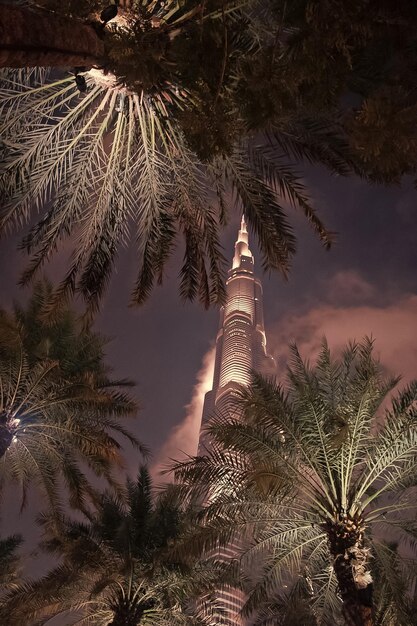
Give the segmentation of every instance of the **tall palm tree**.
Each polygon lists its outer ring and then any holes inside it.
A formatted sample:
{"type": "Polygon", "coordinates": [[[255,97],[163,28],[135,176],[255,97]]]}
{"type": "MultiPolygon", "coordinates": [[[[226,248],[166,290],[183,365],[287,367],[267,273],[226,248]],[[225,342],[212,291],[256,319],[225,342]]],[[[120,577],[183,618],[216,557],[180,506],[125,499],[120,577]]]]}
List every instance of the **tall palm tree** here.
{"type": "MultiPolygon", "coordinates": [[[[79,290],[92,312],[96,311],[121,246],[133,240],[138,254],[139,272],[132,294],[132,301],[139,304],[148,296],[155,281],[162,280],[163,270],[179,232],[185,240],[180,292],[184,298],[198,298],[206,305],[223,299],[223,259],[217,230],[225,222],[229,203],[244,211],[248,222],[258,236],[265,268],[279,269],[286,275],[295,249],[295,238],[283,205],[290,205],[303,211],[326,248],[332,238],[315,213],[301,179],[290,163],[294,158],[323,162],[335,172],[347,174],[355,169],[346,140],[341,137],[336,123],[318,117],[298,119],[289,102],[282,119],[268,127],[268,118],[255,123],[253,112],[246,107],[242,89],[248,91],[246,65],[262,56],[270,44],[263,46],[264,28],[259,32],[257,7],[236,8],[232,1],[144,3],[134,1],[120,5],[118,17],[102,28],[107,54],[104,64],[75,70],[77,75],[38,68],[3,70],[0,96],[2,173],[0,181],[3,203],[0,215],[0,230],[18,226],[30,219],[33,209],[42,211],[42,216],[22,242],[22,247],[33,256],[22,281],[30,281],[67,238],[72,249],[68,270],[51,304],[52,309],[79,290]]],[[[47,9],[57,12],[59,3],[51,1],[47,9]]],[[[72,12],[71,1],[63,6],[72,12]]],[[[94,11],[87,19],[97,19],[94,11]]]]}
{"type": "Polygon", "coordinates": [[[116,485],[113,469],[123,464],[119,435],[145,452],[139,441],[121,423],[122,418],[136,413],[136,403],[122,387],[130,381],[111,380],[103,363],[102,343],[94,333],[77,334],[75,320],[72,325],[70,311],[58,326],[62,331],[66,326],[67,334],[59,333],[53,341],[53,329],[46,331],[30,310],[36,298],[36,292],[27,311],[16,309],[17,318],[3,311],[0,315],[0,489],[14,481],[22,489],[22,508],[25,504],[29,485],[34,483],[48,499],[51,506],[56,509],[61,501],[63,482],[69,493],[71,506],[83,508],[86,504],[85,498],[96,498],[96,492],[85,472],[86,468],[116,485]],[[70,360],[74,353],[80,357],[78,370],[75,362],[70,360]]]}
{"type": "Polygon", "coordinates": [[[41,521],[45,532],[44,547],[62,558],[62,563],[39,581],[22,584],[4,600],[0,615],[11,615],[10,626],[30,620],[30,624],[47,624],[52,617],[70,612],[67,623],[82,624],[93,624],[97,626],[182,625],[210,624],[191,612],[193,598],[209,598],[209,590],[218,575],[216,568],[203,563],[193,563],[191,559],[179,561],[170,555],[170,548],[183,530],[187,515],[171,487],[156,496],[153,492],[148,470],[141,467],[136,481],[127,480],[125,498],[116,497],[111,493],[104,493],[94,514],[90,514],[85,522],[76,522],[64,516],[45,515],[41,521]]]}
{"type": "Polygon", "coordinates": [[[241,554],[243,570],[246,574],[250,591],[246,609],[247,614],[263,606],[280,589],[307,600],[319,625],[338,623],[341,619],[350,626],[403,625],[414,623],[408,607],[416,585],[415,554],[416,543],[417,419],[417,382],[411,383],[393,399],[389,409],[378,412],[399,379],[384,379],[379,363],[372,356],[372,341],[367,340],[360,344],[349,344],[340,359],[333,359],[325,343],[314,368],[303,362],[295,346],[289,368],[287,389],[256,375],[250,389],[242,392],[243,400],[236,408],[244,416],[236,418],[236,413],[215,417],[208,429],[213,448],[206,455],[177,466],[177,479],[201,493],[208,489],[212,499],[202,514],[202,526],[190,545],[207,548],[239,536],[242,544],[251,543],[241,554]],[[398,552],[392,544],[393,540],[399,543],[398,552]]]}

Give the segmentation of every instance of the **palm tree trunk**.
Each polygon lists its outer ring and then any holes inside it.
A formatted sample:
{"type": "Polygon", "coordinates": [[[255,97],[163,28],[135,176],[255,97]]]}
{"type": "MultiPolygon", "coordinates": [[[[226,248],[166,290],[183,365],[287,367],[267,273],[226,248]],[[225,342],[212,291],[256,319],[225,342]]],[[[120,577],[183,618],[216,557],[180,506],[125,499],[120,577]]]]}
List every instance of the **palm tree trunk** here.
{"type": "Polygon", "coordinates": [[[327,522],[327,529],[330,551],[334,559],[334,569],[343,603],[343,610],[346,626],[373,626],[373,612],[372,593],[373,587],[371,574],[368,569],[368,552],[364,544],[364,520],[358,514],[353,517],[341,511],[332,522],[327,522]]]}
{"type": "Polygon", "coordinates": [[[335,571],[339,586],[340,593],[343,601],[343,610],[346,626],[373,626],[372,607],[372,583],[361,589],[357,587],[353,575],[351,562],[345,559],[343,555],[339,555],[334,564],[335,571]]]}
{"type": "Polygon", "coordinates": [[[104,56],[104,44],[92,26],[84,24],[78,20],[59,16],[47,11],[30,9],[20,6],[2,5],[0,7],[0,67],[53,67],[70,68],[80,66],[90,67],[100,62],[104,56]]]}

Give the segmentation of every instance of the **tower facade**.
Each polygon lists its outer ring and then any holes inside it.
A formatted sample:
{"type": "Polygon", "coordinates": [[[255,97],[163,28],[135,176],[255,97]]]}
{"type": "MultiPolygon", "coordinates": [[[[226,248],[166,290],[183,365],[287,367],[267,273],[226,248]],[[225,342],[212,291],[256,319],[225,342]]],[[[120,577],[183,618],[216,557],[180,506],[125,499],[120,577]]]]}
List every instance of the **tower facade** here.
{"type": "Polygon", "coordinates": [[[219,328],[216,340],[215,364],[212,389],[205,395],[202,418],[202,427],[230,393],[250,383],[251,371],[255,370],[266,375],[274,375],[276,371],[275,360],[267,353],[263,311],[263,295],[261,281],[254,275],[254,258],[249,248],[248,233],[243,217],[236,242],[232,266],[228,273],[226,284],[226,301],[220,312],[219,328]]]}
{"type": "MultiPolygon", "coordinates": [[[[268,355],[266,348],[266,338],[264,326],[262,287],[260,280],[254,275],[254,258],[249,248],[248,233],[243,217],[236,242],[232,265],[226,283],[226,301],[220,312],[220,322],[216,340],[215,363],[212,388],[205,396],[202,418],[202,428],[200,432],[199,453],[204,453],[204,449],[210,446],[203,432],[204,427],[216,410],[221,410],[239,389],[249,385],[251,380],[251,371],[255,370],[266,375],[274,375],[277,367],[272,356],[268,355]]],[[[237,616],[244,602],[243,594],[237,590],[231,589],[219,592],[217,600],[223,611],[217,623],[227,626],[236,626],[240,623],[237,616]]],[[[221,549],[217,557],[226,559],[232,557],[236,552],[236,545],[221,549]]]]}

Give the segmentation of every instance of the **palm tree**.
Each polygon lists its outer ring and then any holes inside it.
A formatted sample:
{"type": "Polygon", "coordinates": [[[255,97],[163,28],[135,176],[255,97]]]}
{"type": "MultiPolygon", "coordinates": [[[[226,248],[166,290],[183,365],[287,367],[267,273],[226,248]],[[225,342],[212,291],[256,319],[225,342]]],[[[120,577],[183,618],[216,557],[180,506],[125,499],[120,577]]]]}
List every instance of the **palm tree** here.
{"type": "MultiPolygon", "coordinates": [[[[401,9],[389,2],[377,3],[371,11],[369,5],[357,5],[341,0],[317,3],[313,0],[302,2],[289,2],[285,0],[277,0],[269,5],[270,12],[264,18],[265,29],[269,27],[275,53],[283,69],[281,76],[281,92],[288,98],[288,93],[295,92],[302,103],[309,102],[310,109],[322,112],[337,108],[341,115],[340,121],[346,132],[355,153],[374,180],[399,183],[405,174],[416,176],[417,144],[414,132],[416,121],[416,95],[413,88],[417,79],[416,68],[408,52],[416,46],[417,11],[414,3],[406,1],[401,3],[401,9]]],[[[267,81],[268,74],[256,67],[251,70],[258,80],[259,88],[257,96],[267,107],[279,108],[282,102],[273,81],[267,81]]],[[[252,90],[250,103],[257,101],[252,90]]]]}
{"type": "MultiPolygon", "coordinates": [[[[339,361],[333,359],[325,342],[314,368],[304,363],[294,346],[288,374],[288,389],[255,375],[251,388],[243,392],[243,418],[232,414],[216,416],[208,429],[213,448],[206,455],[177,466],[177,478],[198,493],[210,492],[211,500],[201,515],[203,525],[191,545],[208,549],[217,542],[226,543],[238,537],[253,543],[240,555],[250,590],[245,611],[249,613],[264,606],[280,588],[308,602],[318,625],[335,624],[341,619],[350,626],[404,625],[412,623],[410,600],[416,584],[415,557],[416,528],[417,382],[412,383],[396,396],[384,414],[378,410],[399,379],[383,379],[382,369],[372,356],[373,343],[367,340],[360,344],[349,344],[339,361]],[[400,544],[397,552],[392,545],[393,540],[400,544]]],[[[235,408],[242,413],[242,404],[235,408]]]]}
{"type": "Polygon", "coordinates": [[[13,535],[0,540],[0,599],[8,592],[10,592],[19,580],[19,557],[17,551],[22,543],[22,537],[19,535],[13,535]]]}
{"type": "MultiPolygon", "coordinates": [[[[10,0],[10,4],[0,4],[0,27],[2,34],[2,40],[0,44],[0,67],[31,67],[35,66],[64,67],[80,66],[98,62],[104,55],[104,43],[92,26],[87,24],[83,24],[79,19],[55,15],[39,2],[35,4],[22,1],[17,1],[10,0]]],[[[80,0],[77,8],[82,11],[84,3],[80,0]]],[[[79,10],[74,13],[79,14],[79,10]]]]}
{"type": "MultiPolygon", "coordinates": [[[[304,579],[300,578],[297,584],[293,586],[289,591],[287,587],[282,588],[271,597],[257,612],[256,617],[253,621],[253,626],[319,626],[319,622],[317,619],[311,606],[311,599],[309,591],[304,579]]],[[[332,626],[338,626],[342,623],[338,618],[337,614],[333,614],[331,622],[332,626]]]]}
{"type": "Polygon", "coordinates": [[[54,339],[54,328],[45,329],[34,314],[34,303],[40,293],[36,291],[26,310],[17,308],[15,317],[2,311],[0,315],[0,488],[16,481],[22,491],[22,508],[26,503],[28,487],[32,482],[46,495],[52,508],[56,510],[60,503],[63,483],[69,492],[71,506],[82,508],[86,505],[85,497],[95,499],[96,493],[85,473],[86,467],[97,476],[102,476],[116,486],[113,470],[123,465],[119,436],[146,452],[134,435],[122,425],[121,419],[136,412],[136,403],[122,388],[131,382],[111,380],[103,363],[102,340],[92,332],[77,331],[77,326],[69,311],[60,319],[54,339]],[[77,371],[77,362],[70,359],[80,357],[77,371]]]}
{"type": "MultiPolygon", "coordinates": [[[[268,127],[268,118],[255,123],[253,112],[246,108],[242,90],[247,77],[242,75],[241,59],[256,61],[269,46],[264,47],[255,9],[237,10],[231,1],[220,5],[214,1],[200,3],[190,0],[186,3],[131,2],[119,7],[118,20],[110,21],[103,29],[107,55],[104,65],[76,69],[76,76],[40,68],[4,70],[0,94],[2,174],[0,180],[3,204],[0,215],[0,230],[18,226],[31,218],[33,209],[42,211],[42,216],[22,242],[22,247],[33,256],[21,280],[29,282],[67,238],[73,248],[69,268],[50,305],[52,310],[78,290],[92,312],[96,311],[121,246],[134,239],[140,265],[131,300],[140,304],[148,296],[155,281],[161,281],[165,264],[180,232],[185,240],[180,292],[183,298],[198,298],[206,305],[223,300],[223,259],[217,229],[225,223],[229,201],[245,213],[249,224],[258,236],[265,267],[287,272],[295,249],[295,238],[282,204],[301,209],[327,248],[332,237],[317,217],[299,175],[289,162],[294,158],[325,163],[333,171],[344,174],[355,171],[346,140],[340,136],[338,125],[318,116],[297,118],[290,102],[283,117],[268,127]],[[80,95],[80,80],[86,90],[80,95]]],[[[57,2],[50,2],[47,9],[57,11],[57,2]]]]}
{"type": "Polygon", "coordinates": [[[22,584],[4,600],[0,615],[11,615],[10,626],[30,620],[30,624],[47,624],[52,617],[68,613],[67,623],[82,624],[93,623],[97,626],[180,625],[209,624],[190,612],[193,598],[208,598],[210,588],[219,573],[213,565],[172,558],[169,550],[183,530],[187,516],[177,497],[173,487],[154,496],[148,470],[142,466],[136,481],[127,480],[125,498],[120,498],[109,492],[103,494],[94,514],[89,514],[86,522],[76,522],[65,516],[44,515],[41,520],[46,536],[43,546],[62,558],[62,563],[39,581],[22,584]]]}
{"type": "MultiPolygon", "coordinates": [[[[43,360],[58,361],[61,370],[65,377],[81,381],[86,379],[99,388],[117,389],[133,387],[135,382],[126,379],[118,380],[111,378],[111,368],[106,364],[105,351],[108,341],[105,337],[94,331],[89,327],[84,327],[74,309],[69,307],[63,308],[58,316],[54,319],[54,323],[49,323],[45,313],[53,291],[53,285],[45,279],[35,283],[25,306],[15,302],[13,309],[13,321],[21,328],[23,345],[27,356],[30,367],[43,360]]],[[[7,311],[0,309],[0,315],[8,316],[7,311]]]]}

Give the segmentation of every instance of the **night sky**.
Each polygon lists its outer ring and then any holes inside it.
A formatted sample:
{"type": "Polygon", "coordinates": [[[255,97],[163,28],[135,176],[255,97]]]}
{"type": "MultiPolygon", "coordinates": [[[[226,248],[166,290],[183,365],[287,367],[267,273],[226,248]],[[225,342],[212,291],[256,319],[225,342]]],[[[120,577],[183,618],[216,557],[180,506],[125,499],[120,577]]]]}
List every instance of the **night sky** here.
{"type": "MultiPolygon", "coordinates": [[[[388,369],[408,379],[417,376],[417,232],[416,191],[407,183],[400,188],[372,187],[356,178],[332,178],[322,167],[307,170],[305,179],[320,215],[329,229],[338,232],[337,242],[329,253],[323,249],[302,216],[290,210],[291,219],[299,238],[298,250],[288,283],[278,275],[262,275],[254,237],[249,236],[258,275],[263,279],[265,323],[269,351],[277,358],[280,377],[284,373],[288,342],[296,340],[304,356],[313,356],[324,334],[332,347],[342,346],[348,339],[360,339],[365,335],[373,335],[377,352],[388,369]]],[[[170,264],[163,287],[155,289],[148,303],[140,308],[128,308],[130,290],[137,269],[134,249],[122,253],[95,328],[113,339],[108,348],[108,362],[113,365],[116,375],[129,377],[137,382],[136,392],[141,408],[138,420],[131,422],[132,429],[153,451],[153,472],[158,482],[160,467],[171,457],[179,457],[178,447],[189,453],[195,452],[203,391],[208,389],[210,361],[208,353],[214,344],[218,321],[218,310],[205,311],[197,304],[181,303],[178,293],[178,274],[181,263],[181,249],[170,264]]],[[[2,306],[9,306],[14,298],[25,299],[25,292],[14,286],[25,260],[16,251],[16,237],[2,242],[0,253],[2,272],[0,295],[2,306]]],[[[227,258],[231,260],[240,217],[234,213],[224,234],[223,241],[227,258]]],[[[127,470],[134,475],[140,460],[132,449],[127,451],[127,470]]],[[[62,268],[62,261],[58,257],[47,272],[52,280],[62,268]]]]}
{"type": "MultiPolygon", "coordinates": [[[[411,185],[398,189],[369,186],[354,178],[335,178],[319,168],[309,171],[307,182],[316,206],[329,228],[338,233],[337,242],[330,252],[324,250],[301,215],[291,212],[291,219],[299,236],[299,246],[289,281],[285,282],[279,275],[262,275],[253,235],[250,239],[258,274],[262,279],[264,290],[265,324],[269,349],[277,359],[281,377],[284,373],[288,342],[296,340],[306,357],[312,355],[325,334],[331,346],[341,346],[348,340],[370,335],[375,337],[376,349],[385,365],[406,378],[417,376],[417,345],[414,339],[417,329],[417,260],[416,193],[411,185]]],[[[198,304],[181,303],[178,294],[178,272],[181,262],[180,249],[168,271],[164,286],[155,290],[149,302],[142,308],[127,308],[128,293],[134,277],[135,259],[133,250],[121,260],[97,325],[102,332],[115,338],[109,347],[109,358],[121,375],[133,377],[137,382],[137,393],[142,408],[135,429],[154,452],[154,462],[164,462],[180,448],[193,453],[201,410],[202,390],[207,389],[210,376],[201,371],[204,361],[207,366],[212,359],[205,357],[214,344],[218,321],[218,310],[204,311],[198,304]],[[185,420],[186,424],[172,442],[172,430],[185,420]],[[185,408],[196,395],[191,410],[185,408]],[[203,383],[196,389],[198,379],[203,383]]],[[[231,260],[240,217],[234,214],[224,235],[225,255],[231,260]]],[[[130,468],[135,469],[137,461],[129,459],[130,468]]]]}

